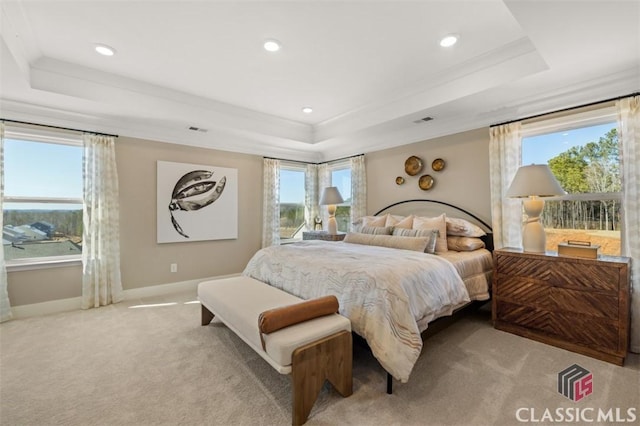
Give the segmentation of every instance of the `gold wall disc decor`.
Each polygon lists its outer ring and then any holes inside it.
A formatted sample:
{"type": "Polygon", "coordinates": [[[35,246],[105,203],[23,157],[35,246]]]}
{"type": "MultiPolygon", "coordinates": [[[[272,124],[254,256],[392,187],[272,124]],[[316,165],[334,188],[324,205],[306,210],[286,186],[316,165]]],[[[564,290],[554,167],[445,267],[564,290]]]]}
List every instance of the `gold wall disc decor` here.
{"type": "Polygon", "coordinates": [[[445,167],[445,162],[443,159],[439,158],[437,159],[435,159],[432,163],[432,169],[435,171],[440,171],[444,169],[445,167]]]}
{"type": "Polygon", "coordinates": [[[396,177],[395,181],[397,185],[401,185],[404,184],[405,181],[403,177],[399,176],[397,177],[396,177]]]}
{"type": "Polygon", "coordinates": [[[428,175],[423,175],[419,178],[419,182],[418,182],[420,189],[424,190],[428,190],[432,188],[435,182],[432,176],[428,175]]]}
{"type": "Polygon", "coordinates": [[[405,171],[408,175],[413,176],[417,175],[422,169],[423,165],[422,161],[419,157],[415,156],[410,156],[405,162],[405,171]]]}

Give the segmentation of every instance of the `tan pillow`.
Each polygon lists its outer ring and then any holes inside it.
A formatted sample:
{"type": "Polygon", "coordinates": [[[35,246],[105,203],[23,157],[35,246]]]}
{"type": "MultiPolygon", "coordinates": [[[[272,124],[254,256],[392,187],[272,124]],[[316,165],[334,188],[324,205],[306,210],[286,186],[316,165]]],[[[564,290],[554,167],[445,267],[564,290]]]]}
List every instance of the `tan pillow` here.
{"type": "Polygon", "coordinates": [[[292,325],[319,317],[336,313],[339,309],[339,304],[337,298],[332,295],[309,300],[299,303],[272,309],[259,314],[258,322],[263,350],[265,346],[262,334],[268,334],[286,327],[292,325]]]}
{"type": "Polygon", "coordinates": [[[362,218],[362,226],[384,227],[386,224],[387,215],[382,215],[384,216],[366,216],[362,218]]]}
{"type": "Polygon", "coordinates": [[[378,246],[423,252],[424,252],[429,241],[429,237],[400,237],[389,235],[377,235],[357,233],[347,233],[343,242],[357,244],[378,246]]]}
{"type": "Polygon", "coordinates": [[[486,234],[481,228],[470,222],[464,219],[456,218],[446,217],[446,225],[447,235],[461,236],[468,237],[480,237],[486,235],[486,234]]]}
{"type": "Polygon", "coordinates": [[[384,235],[391,235],[393,230],[393,227],[389,226],[384,227],[366,226],[362,226],[362,227],[358,232],[365,234],[384,235]]]}
{"type": "Polygon", "coordinates": [[[425,250],[426,253],[435,254],[435,247],[439,231],[435,229],[434,230],[422,229],[412,229],[394,228],[392,235],[396,236],[405,237],[428,237],[429,241],[425,250]]]}
{"type": "Polygon", "coordinates": [[[392,226],[396,228],[412,229],[413,221],[413,215],[407,216],[408,217],[393,215],[388,215],[385,226],[392,226]]]}
{"type": "Polygon", "coordinates": [[[484,242],[479,238],[471,237],[449,236],[448,235],[447,240],[448,249],[456,251],[472,251],[480,249],[485,247],[484,242]]]}
{"type": "Polygon", "coordinates": [[[444,213],[436,217],[423,217],[415,216],[413,222],[413,229],[426,229],[431,230],[436,229],[439,233],[436,242],[435,252],[440,253],[448,251],[447,245],[446,226],[445,214],[444,213]]]}

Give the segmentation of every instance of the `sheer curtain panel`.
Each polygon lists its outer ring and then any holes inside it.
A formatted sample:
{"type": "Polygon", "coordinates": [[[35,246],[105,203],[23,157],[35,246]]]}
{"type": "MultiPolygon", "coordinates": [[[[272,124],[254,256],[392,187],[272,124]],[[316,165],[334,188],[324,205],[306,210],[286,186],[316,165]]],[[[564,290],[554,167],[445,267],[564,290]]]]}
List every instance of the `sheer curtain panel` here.
{"type": "Polygon", "coordinates": [[[278,245],[280,242],[280,212],[279,197],[280,175],[280,161],[276,159],[263,158],[263,222],[262,245],[263,248],[273,245],[278,245]]]}
{"type": "Polygon", "coordinates": [[[319,198],[320,197],[318,187],[318,164],[307,164],[305,172],[305,221],[307,230],[315,230],[315,218],[320,217],[319,198]]]}
{"type": "Polygon", "coordinates": [[[631,305],[631,326],[630,351],[640,354],[640,95],[619,100],[616,104],[618,120],[618,129],[620,149],[622,180],[623,228],[624,233],[622,240],[622,254],[632,258],[631,265],[631,284],[632,290],[631,305]]]}
{"type": "MultiPolygon", "coordinates": [[[[6,268],[4,254],[4,246],[0,251],[0,322],[6,321],[12,318],[12,315],[10,303],[8,295],[8,286],[6,268]]],[[[4,124],[0,121],[0,229],[4,229],[3,220],[3,208],[4,186],[4,124]]]]}
{"type": "Polygon", "coordinates": [[[366,176],[365,155],[360,155],[351,158],[350,162],[351,166],[351,194],[352,198],[351,202],[350,219],[350,228],[352,223],[359,218],[365,216],[367,213],[367,191],[366,176]]]}
{"type": "Polygon", "coordinates": [[[490,143],[489,147],[490,159],[490,182],[493,236],[495,248],[509,247],[522,248],[521,230],[522,218],[522,204],[520,200],[505,197],[512,180],[521,164],[521,148],[522,142],[520,122],[491,127],[490,132],[490,143]]]}
{"type": "Polygon", "coordinates": [[[123,299],[120,265],[119,230],[119,197],[118,180],[115,156],[115,142],[114,137],[84,134],[83,138],[84,144],[83,175],[84,183],[83,224],[83,248],[82,252],[83,274],[82,309],[92,308],[119,302],[123,299]]]}
{"type": "MultiPolygon", "coordinates": [[[[318,182],[318,202],[324,189],[328,187],[332,186],[331,171],[327,163],[317,164],[318,182]]],[[[323,228],[326,231],[329,218],[327,206],[319,206],[320,217],[322,218],[323,228]]]]}

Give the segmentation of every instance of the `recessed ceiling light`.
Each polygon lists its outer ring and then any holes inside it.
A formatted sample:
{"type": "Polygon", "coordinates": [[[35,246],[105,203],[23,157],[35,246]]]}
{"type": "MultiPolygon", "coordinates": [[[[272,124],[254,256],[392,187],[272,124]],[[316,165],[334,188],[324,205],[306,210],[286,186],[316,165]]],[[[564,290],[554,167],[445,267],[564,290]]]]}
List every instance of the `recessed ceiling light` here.
{"type": "Polygon", "coordinates": [[[276,52],[280,50],[281,48],[281,44],[279,41],[272,39],[265,41],[264,45],[264,49],[270,52],[276,52]]]}
{"type": "Polygon", "coordinates": [[[449,34],[441,39],[440,42],[440,46],[445,47],[450,47],[457,43],[459,36],[455,34],[449,34]]]}
{"type": "Polygon", "coordinates": [[[95,47],[96,52],[104,56],[111,56],[115,55],[116,51],[112,47],[102,44],[97,44],[95,47]]]}
{"type": "Polygon", "coordinates": [[[312,108],[307,106],[308,107],[303,107],[302,110],[304,113],[309,114],[313,112],[313,109],[312,108]]]}

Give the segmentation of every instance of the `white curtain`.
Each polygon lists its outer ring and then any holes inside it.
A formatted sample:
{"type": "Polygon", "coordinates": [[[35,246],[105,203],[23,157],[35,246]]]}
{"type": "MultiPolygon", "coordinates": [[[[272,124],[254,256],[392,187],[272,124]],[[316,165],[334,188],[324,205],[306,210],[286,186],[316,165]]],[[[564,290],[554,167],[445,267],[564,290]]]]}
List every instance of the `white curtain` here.
{"type": "Polygon", "coordinates": [[[82,309],[101,306],[119,302],[123,299],[120,265],[119,226],[119,197],[118,180],[115,156],[115,137],[85,134],[83,137],[84,145],[83,174],[84,186],[83,215],[83,247],[82,254],[83,272],[82,309]]]}
{"type": "Polygon", "coordinates": [[[307,230],[315,230],[315,218],[320,216],[319,200],[320,196],[318,189],[318,164],[307,164],[305,172],[305,221],[307,230]]]}
{"type": "Polygon", "coordinates": [[[618,120],[618,132],[619,136],[622,180],[623,229],[624,233],[622,240],[622,255],[632,257],[631,268],[631,284],[632,290],[631,305],[631,332],[630,351],[640,354],[640,95],[619,100],[616,104],[618,120]]]}
{"type": "Polygon", "coordinates": [[[280,213],[279,198],[280,176],[280,161],[276,159],[263,158],[263,221],[262,244],[262,248],[274,245],[280,244],[280,213]]]}
{"type": "Polygon", "coordinates": [[[522,204],[520,200],[507,198],[506,193],[512,180],[521,164],[521,124],[518,122],[490,128],[490,143],[489,147],[490,159],[490,181],[493,237],[495,248],[511,247],[522,248],[521,228],[522,220],[522,204]]]}
{"type": "MultiPolygon", "coordinates": [[[[8,288],[6,268],[4,254],[4,244],[0,249],[0,322],[1,322],[11,319],[12,315],[10,303],[8,295],[8,288]]],[[[0,229],[3,229],[3,208],[4,186],[4,124],[0,122],[0,229]]]]}
{"type": "MultiPolygon", "coordinates": [[[[317,165],[318,181],[318,202],[321,197],[323,192],[326,187],[332,186],[331,171],[327,163],[317,165]]],[[[323,227],[324,230],[327,230],[328,223],[329,217],[327,206],[320,206],[320,215],[322,219],[323,227]]]]}
{"type": "Polygon", "coordinates": [[[367,189],[366,174],[365,159],[364,155],[359,155],[361,156],[352,157],[350,161],[351,169],[351,196],[350,223],[349,228],[351,228],[353,222],[359,218],[365,216],[367,213],[367,189]]]}

